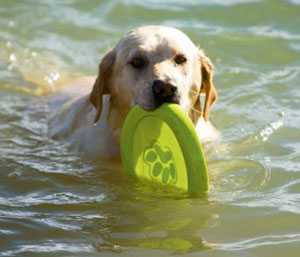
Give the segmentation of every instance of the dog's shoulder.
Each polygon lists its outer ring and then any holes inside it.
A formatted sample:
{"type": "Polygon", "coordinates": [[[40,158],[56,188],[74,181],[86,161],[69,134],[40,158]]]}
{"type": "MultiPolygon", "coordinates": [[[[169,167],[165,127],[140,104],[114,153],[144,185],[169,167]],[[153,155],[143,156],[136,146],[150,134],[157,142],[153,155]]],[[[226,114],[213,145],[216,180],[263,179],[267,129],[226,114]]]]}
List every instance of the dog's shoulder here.
{"type": "Polygon", "coordinates": [[[113,145],[112,136],[108,127],[107,121],[107,117],[109,110],[109,105],[110,97],[107,95],[103,97],[103,108],[101,117],[98,122],[94,125],[94,118],[96,114],[96,110],[89,100],[89,93],[87,95],[70,100],[56,108],[52,108],[50,117],[49,119],[48,134],[50,138],[64,142],[68,146],[73,150],[84,153],[89,156],[97,156],[106,159],[118,155],[119,151],[117,147],[113,145]]]}

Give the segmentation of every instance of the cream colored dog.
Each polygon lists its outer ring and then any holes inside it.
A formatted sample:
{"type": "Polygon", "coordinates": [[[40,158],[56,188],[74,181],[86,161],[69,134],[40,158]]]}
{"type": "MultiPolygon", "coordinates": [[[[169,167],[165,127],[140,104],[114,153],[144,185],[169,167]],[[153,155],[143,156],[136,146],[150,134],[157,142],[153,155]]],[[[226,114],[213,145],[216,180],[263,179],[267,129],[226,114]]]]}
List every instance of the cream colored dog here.
{"type": "Polygon", "coordinates": [[[99,73],[95,82],[91,83],[89,78],[84,78],[58,93],[60,98],[63,96],[67,98],[77,95],[76,99],[66,103],[58,110],[51,110],[52,114],[50,121],[49,133],[52,138],[65,141],[71,147],[76,150],[101,159],[113,159],[119,157],[119,145],[121,128],[128,111],[136,104],[146,110],[153,110],[165,102],[176,103],[180,105],[181,109],[189,115],[198,131],[199,136],[201,140],[209,140],[217,136],[217,132],[209,122],[210,109],[215,102],[217,97],[216,91],[212,81],[213,66],[210,60],[204,55],[203,51],[196,47],[186,35],[174,28],[159,26],[147,26],[134,29],[123,37],[114,49],[106,54],[99,65],[99,73]],[[203,111],[201,107],[200,98],[201,93],[205,94],[205,99],[203,111]]]}

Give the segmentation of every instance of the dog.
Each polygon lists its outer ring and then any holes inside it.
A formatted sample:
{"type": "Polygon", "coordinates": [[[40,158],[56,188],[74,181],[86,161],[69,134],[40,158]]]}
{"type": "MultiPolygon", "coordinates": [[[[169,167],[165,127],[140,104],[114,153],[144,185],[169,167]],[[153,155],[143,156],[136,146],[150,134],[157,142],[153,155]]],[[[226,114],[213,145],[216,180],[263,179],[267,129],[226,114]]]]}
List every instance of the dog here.
{"type": "Polygon", "coordinates": [[[52,115],[49,121],[49,136],[54,139],[64,141],[68,146],[77,151],[83,152],[90,156],[105,160],[119,159],[120,155],[119,145],[122,125],[127,114],[135,104],[146,110],[153,110],[164,103],[176,103],[192,120],[202,141],[206,141],[219,137],[218,132],[209,121],[210,111],[217,98],[217,93],[212,80],[214,67],[210,59],[182,32],[174,28],[162,26],[145,26],[136,28],[125,35],[114,48],[105,55],[99,65],[99,72],[94,82],[89,78],[80,79],[55,94],[55,104],[51,111],[52,115]],[[205,100],[202,104],[200,98],[201,94],[205,95],[205,100]],[[64,101],[60,108],[55,108],[64,101]],[[74,98],[67,102],[67,98],[74,98]]]}

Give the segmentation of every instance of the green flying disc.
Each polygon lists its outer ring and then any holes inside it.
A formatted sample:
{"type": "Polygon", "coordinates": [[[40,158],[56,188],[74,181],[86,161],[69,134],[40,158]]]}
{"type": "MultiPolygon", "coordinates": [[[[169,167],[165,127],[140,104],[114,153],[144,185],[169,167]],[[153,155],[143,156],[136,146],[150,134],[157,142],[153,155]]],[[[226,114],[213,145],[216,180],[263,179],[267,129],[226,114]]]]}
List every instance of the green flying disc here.
{"type": "Polygon", "coordinates": [[[189,192],[204,192],[208,190],[208,176],[206,163],[201,144],[193,124],[189,117],[175,104],[164,104],[153,111],[146,111],[137,106],[133,107],[127,116],[124,123],[121,134],[121,153],[123,164],[127,172],[141,178],[145,178],[152,181],[156,181],[164,185],[171,185],[189,192]]]}

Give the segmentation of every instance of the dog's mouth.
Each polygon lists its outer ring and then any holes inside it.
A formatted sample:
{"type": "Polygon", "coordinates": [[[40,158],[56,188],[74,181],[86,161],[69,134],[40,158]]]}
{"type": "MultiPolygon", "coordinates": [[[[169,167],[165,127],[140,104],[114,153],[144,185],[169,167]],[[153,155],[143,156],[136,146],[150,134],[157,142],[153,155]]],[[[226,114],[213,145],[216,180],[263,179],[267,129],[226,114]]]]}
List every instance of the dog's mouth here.
{"type": "Polygon", "coordinates": [[[180,103],[179,100],[178,94],[173,95],[175,96],[161,97],[159,97],[154,99],[155,103],[155,105],[154,109],[155,109],[161,106],[162,104],[167,103],[171,103],[178,104],[180,103]]]}
{"type": "Polygon", "coordinates": [[[155,98],[150,101],[151,102],[145,103],[137,103],[141,108],[147,111],[152,111],[160,107],[162,104],[167,103],[177,104],[180,105],[180,100],[178,96],[173,96],[171,97],[159,98],[155,98]]]}

